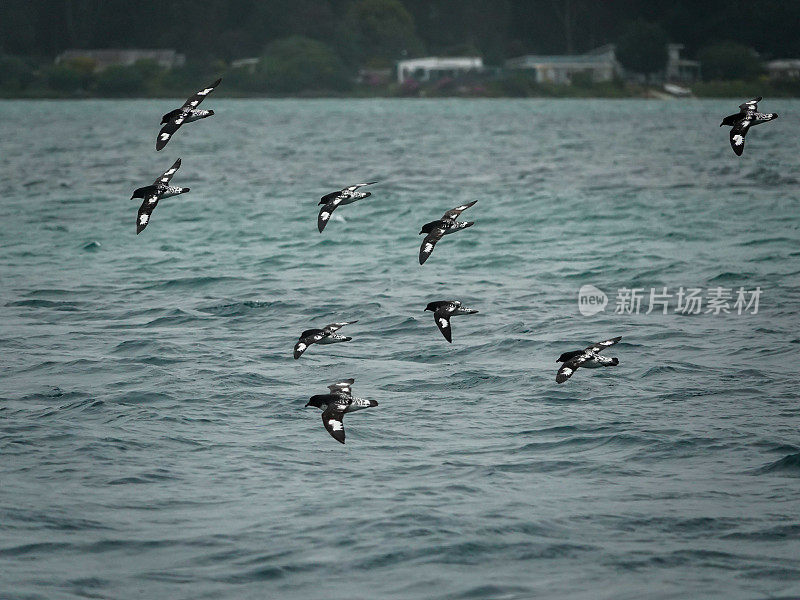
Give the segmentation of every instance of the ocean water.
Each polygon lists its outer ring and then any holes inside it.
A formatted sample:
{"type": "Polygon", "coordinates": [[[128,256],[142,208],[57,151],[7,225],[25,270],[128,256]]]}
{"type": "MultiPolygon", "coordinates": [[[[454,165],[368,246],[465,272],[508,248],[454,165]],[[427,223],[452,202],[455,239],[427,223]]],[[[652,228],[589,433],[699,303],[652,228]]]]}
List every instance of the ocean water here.
{"type": "Polygon", "coordinates": [[[159,119],[175,101],[0,101],[0,596],[5,600],[96,598],[280,599],[785,598],[800,596],[800,413],[797,375],[800,327],[800,101],[764,100],[760,108],[782,116],[749,132],[744,157],[735,157],[719,122],[742,101],[460,100],[230,100],[210,98],[215,117],[183,127],[162,153],[153,150],[159,119]],[[347,445],[335,443],[306,399],[343,377],[355,377],[354,393],[380,405],[345,417],[347,445]],[[136,237],[134,188],[149,184],[179,156],[184,162],[172,182],[192,192],[160,202],[147,229],[136,237]],[[558,355],[619,334],[624,338],[605,353],[621,360],[615,368],[579,371],[564,385],[555,384],[558,355]],[[418,264],[419,226],[472,199],[479,202],[462,216],[476,225],[442,240],[424,267],[418,264]],[[316,229],[319,196],[352,183],[374,180],[371,198],[338,209],[322,236],[316,229]],[[731,290],[730,312],[682,314],[676,305],[679,288],[731,290]],[[311,348],[297,361],[291,351],[300,331],[340,320],[359,320],[342,331],[352,342],[311,348]],[[481,312],[453,319],[453,345],[442,339],[425,304],[452,297],[481,312]],[[606,309],[590,317],[579,312],[578,291],[588,284],[608,294],[606,309]],[[644,290],[640,312],[616,312],[624,288],[644,290]],[[733,308],[738,288],[761,291],[757,312],[733,308]],[[647,314],[651,288],[674,296],[647,314]]]}

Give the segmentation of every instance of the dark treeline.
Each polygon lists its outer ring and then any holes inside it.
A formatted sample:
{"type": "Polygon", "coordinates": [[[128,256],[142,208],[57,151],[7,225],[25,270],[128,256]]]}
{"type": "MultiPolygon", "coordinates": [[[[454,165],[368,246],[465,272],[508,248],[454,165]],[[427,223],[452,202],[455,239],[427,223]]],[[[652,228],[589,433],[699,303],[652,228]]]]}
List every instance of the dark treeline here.
{"type": "Polygon", "coordinates": [[[51,57],[68,48],[174,48],[196,61],[225,60],[261,55],[265,47],[277,39],[297,35],[319,40],[333,48],[346,64],[384,64],[409,55],[479,52],[490,65],[523,53],[557,53],[582,52],[615,40],[628,24],[640,19],[660,24],[672,41],[686,44],[688,56],[696,55],[703,47],[730,39],[753,48],[765,57],[800,56],[800,2],[792,0],[606,0],[141,0],[4,0],[0,4],[0,54],[51,57]]]}

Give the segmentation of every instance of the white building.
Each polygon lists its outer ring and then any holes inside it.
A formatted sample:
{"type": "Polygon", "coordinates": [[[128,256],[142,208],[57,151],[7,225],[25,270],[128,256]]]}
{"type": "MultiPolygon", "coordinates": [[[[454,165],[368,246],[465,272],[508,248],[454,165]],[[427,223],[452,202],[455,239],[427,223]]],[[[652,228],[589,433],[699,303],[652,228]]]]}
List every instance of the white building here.
{"type": "Polygon", "coordinates": [[[130,66],[141,60],[152,60],[162,67],[168,69],[181,66],[185,63],[185,56],[171,49],[156,49],[152,50],[132,49],[106,49],[84,50],[73,49],[68,50],[57,56],[55,60],[55,64],[75,59],[88,59],[94,61],[96,73],[114,65],[130,66]]]}
{"type": "Polygon", "coordinates": [[[700,75],[700,62],[681,58],[680,53],[684,46],[683,44],[668,44],[667,48],[668,52],[668,59],[665,73],[667,81],[693,81],[699,79],[700,75]]]}
{"type": "Polygon", "coordinates": [[[766,69],[771,79],[778,79],[795,80],[800,79],[800,59],[780,59],[767,62],[766,69]]]}
{"type": "Polygon", "coordinates": [[[411,78],[420,82],[425,82],[450,77],[454,78],[464,74],[480,72],[483,68],[482,58],[478,57],[429,57],[405,60],[397,62],[397,78],[400,85],[411,78]]]}
{"type": "Polygon", "coordinates": [[[243,69],[251,73],[254,73],[259,62],[261,58],[255,57],[251,57],[247,58],[242,58],[234,60],[230,63],[230,66],[235,69],[243,69]]]}
{"type": "Polygon", "coordinates": [[[610,81],[617,75],[621,73],[621,67],[616,59],[614,45],[606,45],[584,54],[578,55],[528,55],[510,59],[506,61],[505,65],[507,69],[528,71],[534,74],[538,83],[570,84],[573,75],[580,73],[588,73],[594,82],[610,81]]]}

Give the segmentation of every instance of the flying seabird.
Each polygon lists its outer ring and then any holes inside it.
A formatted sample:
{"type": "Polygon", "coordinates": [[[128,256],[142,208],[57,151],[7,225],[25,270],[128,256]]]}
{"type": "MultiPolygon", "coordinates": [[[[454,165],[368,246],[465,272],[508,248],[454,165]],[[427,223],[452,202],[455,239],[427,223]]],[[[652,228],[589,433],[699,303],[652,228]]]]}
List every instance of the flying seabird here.
{"type": "Polygon", "coordinates": [[[362,183],[349,186],[339,191],[327,194],[320,199],[319,205],[323,205],[318,216],[318,228],[320,233],[323,231],[333,212],[338,206],[350,204],[359,200],[370,196],[371,192],[357,192],[358,188],[377,183],[377,181],[362,183]]]}
{"type": "Polygon", "coordinates": [[[350,341],[352,338],[347,336],[343,336],[335,333],[337,330],[346,325],[356,323],[357,321],[341,322],[329,324],[322,329],[310,329],[302,332],[294,348],[294,358],[298,360],[305,350],[313,343],[328,344],[350,341]]]}
{"type": "Polygon", "coordinates": [[[600,354],[604,349],[615,344],[623,337],[619,336],[614,338],[594,344],[582,350],[573,351],[564,353],[555,361],[563,363],[557,373],[556,380],[559,384],[564,382],[571,377],[574,372],[580,367],[585,368],[595,368],[611,366],[615,366],[619,364],[619,359],[615,357],[611,359],[600,354]]]}
{"type": "Polygon", "coordinates": [[[741,156],[744,148],[745,136],[751,127],[778,118],[778,113],[761,113],[757,112],[757,103],[763,99],[760,96],[752,100],[739,105],[740,112],[735,114],[730,115],[724,118],[720,126],[726,125],[732,127],[730,134],[730,144],[736,155],[741,156]]]}
{"type": "Polygon", "coordinates": [[[427,234],[420,247],[419,260],[420,265],[424,264],[433,251],[435,245],[443,236],[468,227],[472,226],[475,222],[463,222],[455,221],[461,212],[474,205],[478,200],[459,206],[446,212],[440,220],[433,221],[425,224],[419,234],[425,233],[427,234]]]}
{"type": "Polygon", "coordinates": [[[433,312],[434,319],[439,329],[447,341],[452,343],[452,338],[450,320],[450,316],[460,315],[475,314],[479,312],[478,310],[470,309],[462,306],[461,301],[451,300],[439,301],[429,303],[425,309],[425,312],[429,310],[433,312]]]}
{"type": "Polygon", "coordinates": [[[331,393],[312,396],[305,406],[311,406],[323,409],[322,420],[326,429],[332,437],[341,443],[345,444],[345,432],[343,426],[343,420],[344,414],[371,407],[377,406],[379,402],[372,400],[367,400],[351,396],[351,387],[355,380],[351,378],[327,386],[331,393]]]}
{"type": "Polygon", "coordinates": [[[192,96],[188,98],[181,108],[175,109],[164,115],[161,121],[162,127],[157,138],[156,146],[156,150],[159,151],[164,148],[174,134],[182,124],[205,118],[214,115],[214,110],[207,110],[197,109],[197,107],[205,98],[210,93],[220,84],[222,78],[218,79],[208,87],[202,89],[192,96]]]}
{"type": "Polygon", "coordinates": [[[152,185],[139,188],[134,191],[131,198],[144,198],[137,215],[137,235],[146,227],[149,222],[151,214],[161,199],[181,194],[190,191],[190,188],[185,188],[168,185],[174,173],[182,166],[180,157],[171,167],[155,180],[152,185]]]}

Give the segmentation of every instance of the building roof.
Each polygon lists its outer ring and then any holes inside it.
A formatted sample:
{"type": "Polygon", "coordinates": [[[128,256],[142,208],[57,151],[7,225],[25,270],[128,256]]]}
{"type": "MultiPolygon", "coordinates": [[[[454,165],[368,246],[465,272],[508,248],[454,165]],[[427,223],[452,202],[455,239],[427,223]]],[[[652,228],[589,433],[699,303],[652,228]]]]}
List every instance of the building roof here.
{"type": "Polygon", "coordinates": [[[778,59],[770,61],[766,64],[766,68],[770,70],[795,69],[800,68],[800,58],[798,59],[778,59]]]}
{"type": "Polygon", "coordinates": [[[609,57],[602,55],[529,55],[508,60],[510,61],[518,61],[529,64],[538,63],[550,63],[554,64],[558,63],[567,64],[579,63],[583,64],[598,63],[605,63],[609,61],[609,57]]]}
{"type": "Polygon", "coordinates": [[[609,43],[584,54],[574,55],[526,55],[509,59],[506,62],[506,66],[513,68],[515,67],[519,68],[532,67],[544,65],[557,65],[568,66],[577,65],[584,66],[601,65],[605,66],[616,62],[615,55],[615,47],[609,43]]]}
{"type": "Polygon", "coordinates": [[[465,68],[480,68],[484,65],[481,57],[425,57],[423,58],[409,59],[398,61],[398,65],[407,68],[456,68],[460,67],[465,68]]]}

